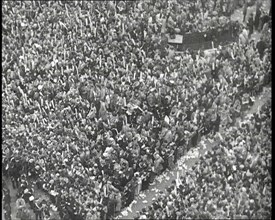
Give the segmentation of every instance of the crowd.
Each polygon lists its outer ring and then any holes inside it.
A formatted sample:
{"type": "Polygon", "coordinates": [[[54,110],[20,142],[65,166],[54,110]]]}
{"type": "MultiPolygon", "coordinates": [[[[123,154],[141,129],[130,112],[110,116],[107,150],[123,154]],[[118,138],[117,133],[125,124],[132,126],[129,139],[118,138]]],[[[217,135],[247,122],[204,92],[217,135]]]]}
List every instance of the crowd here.
{"type": "MultiPolygon", "coordinates": [[[[270,51],[264,50],[261,59],[254,41],[237,43],[222,49],[217,59],[198,53],[186,51],[178,60],[167,52],[167,40],[161,33],[163,29],[174,30],[182,26],[184,18],[194,22],[197,17],[185,18],[192,6],[196,15],[202,1],[176,5],[177,1],[120,2],[115,4],[111,2],[41,2],[37,1],[3,2],[3,13],[2,104],[3,115],[2,120],[3,139],[2,150],[2,173],[12,179],[13,187],[18,189],[18,198],[30,204],[37,218],[68,219],[104,219],[111,217],[123,207],[128,205],[141,190],[146,188],[162,170],[173,168],[175,162],[187,150],[196,144],[201,136],[218,131],[221,117],[226,117],[231,124],[240,112],[239,105],[247,101],[247,96],[253,103],[253,98],[270,79],[270,51]],[[34,199],[34,184],[40,189],[48,193],[51,199],[50,203],[34,199]],[[182,7],[187,7],[179,19],[172,15],[181,12],[182,7]],[[181,23],[175,23],[176,18],[181,23]],[[53,215],[58,211],[59,215],[53,215]]],[[[195,31],[200,27],[198,23],[188,31],[195,31]]],[[[208,12],[208,3],[203,8],[208,12]]]]}
{"type": "Polygon", "coordinates": [[[198,164],[192,169],[185,172],[184,176],[179,177],[171,186],[166,189],[166,193],[159,194],[158,198],[154,201],[152,205],[143,209],[135,219],[271,219],[271,139],[271,100],[256,113],[250,114],[242,121],[237,126],[231,127],[224,132],[224,139],[217,143],[212,150],[201,156],[198,164]]]}
{"type": "Polygon", "coordinates": [[[179,33],[183,34],[187,33],[202,32],[207,32],[211,30],[227,28],[231,22],[229,14],[230,16],[232,9],[236,8],[234,1],[229,0],[227,1],[216,1],[184,1],[184,3],[178,3],[180,2],[175,0],[170,2],[168,1],[162,4],[166,7],[168,7],[167,15],[164,11],[164,14],[159,17],[167,17],[166,21],[165,26],[170,34],[179,33]]]}

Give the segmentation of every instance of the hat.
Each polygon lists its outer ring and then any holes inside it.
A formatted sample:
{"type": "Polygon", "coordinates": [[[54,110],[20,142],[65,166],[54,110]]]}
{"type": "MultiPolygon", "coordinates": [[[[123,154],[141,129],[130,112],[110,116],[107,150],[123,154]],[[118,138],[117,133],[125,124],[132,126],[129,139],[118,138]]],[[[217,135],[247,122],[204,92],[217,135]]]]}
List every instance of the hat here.
{"type": "Polygon", "coordinates": [[[41,90],[43,87],[43,85],[38,85],[38,90],[41,90]]]}
{"type": "Polygon", "coordinates": [[[57,211],[57,207],[55,205],[51,205],[51,207],[53,211],[57,211]]]}

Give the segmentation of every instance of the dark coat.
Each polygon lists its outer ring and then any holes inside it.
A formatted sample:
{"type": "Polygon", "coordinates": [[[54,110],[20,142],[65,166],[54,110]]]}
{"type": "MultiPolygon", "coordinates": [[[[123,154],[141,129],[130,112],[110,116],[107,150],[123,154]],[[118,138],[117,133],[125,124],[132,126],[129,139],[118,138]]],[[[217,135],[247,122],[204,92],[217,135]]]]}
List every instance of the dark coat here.
{"type": "Polygon", "coordinates": [[[264,55],[264,51],[267,47],[266,43],[264,41],[260,40],[256,45],[256,49],[257,48],[260,55],[261,60],[262,59],[264,55]]]}

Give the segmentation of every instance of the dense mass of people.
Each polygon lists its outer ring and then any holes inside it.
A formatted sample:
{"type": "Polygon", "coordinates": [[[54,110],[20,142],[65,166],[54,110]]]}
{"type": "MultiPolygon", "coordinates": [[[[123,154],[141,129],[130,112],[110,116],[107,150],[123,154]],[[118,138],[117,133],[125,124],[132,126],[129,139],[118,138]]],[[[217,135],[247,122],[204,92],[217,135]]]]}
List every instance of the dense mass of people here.
{"type": "Polygon", "coordinates": [[[160,18],[165,18],[167,25],[167,31],[171,33],[179,32],[180,34],[199,32],[205,32],[210,30],[219,28],[221,29],[229,25],[227,23],[231,23],[230,16],[224,16],[226,15],[230,15],[231,8],[234,8],[234,1],[186,1],[182,4],[176,1],[167,2],[163,3],[164,8],[168,7],[168,11],[160,14],[160,18]]]}
{"type": "MultiPolygon", "coordinates": [[[[267,39],[262,39],[266,44],[261,57],[254,41],[235,43],[225,48],[221,48],[216,57],[187,51],[179,57],[170,54],[164,33],[174,31],[178,28],[182,31],[196,31],[209,25],[196,16],[204,1],[200,1],[183,4],[177,1],[155,1],[140,2],[80,2],[3,2],[3,29],[2,90],[3,109],[2,127],[3,131],[2,160],[3,173],[11,179],[14,188],[18,188],[18,198],[30,204],[38,219],[43,215],[50,218],[52,213],[58,210],[60,219],[104,219],[111,217],[123,207],[128,205],[141,190],[147,188],[157,174],[168,168],[172,168],[177,159],[187,150],[196,144],[200,136],[218,131],[221,117],[226,117],[226,126],[230,125],[241,112],[239,108],[245,102],[253,102],[253,98],[270,80],[270,53],[267,39]],[[49,194],[53,206],[34,199],[34,184],[49,194]],[[193,24],[189,27],[183,27],[185,18],[193,24]],[[182,12],[181,17],[175,16],[182,12]]],[[[212,5],[205,4],[203,8],[203,16],[209,12],[212,5]]]]}
{"type": "Polygon", "coordinates": [[[184,175],[177,179],[171,186],[166,189],[167,192],[159,195],[152,205],[143,209],[135,219],[241,219],[271,219],[271,180],[271,134],[271,100],[256,113],[249,115],[235,127],[235,126],[225,130],[224,135],[225,139],[221,140],[211,151],[200,157],[199,162],[194,169],[186,171],[184,175]]]}

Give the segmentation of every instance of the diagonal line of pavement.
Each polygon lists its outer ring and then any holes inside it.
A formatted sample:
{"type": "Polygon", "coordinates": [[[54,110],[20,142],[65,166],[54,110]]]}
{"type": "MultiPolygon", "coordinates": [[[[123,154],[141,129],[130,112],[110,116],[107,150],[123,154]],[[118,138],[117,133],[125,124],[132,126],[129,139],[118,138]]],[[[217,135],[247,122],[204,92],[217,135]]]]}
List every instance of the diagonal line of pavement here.
{"type": "MultiPolygon", "coordinates": [[[[143,196],[138,198],[131,203],[130,208],[126,207],[115,219],[134,219],[134,218],[139,210],[140,212],[143,208],[151,205],[156,197],[159,190],[164,192],[167,187],[171,185],[173,180],[176,180],[178,174],[181,175],[185,172],[185,170],[190,169],[199,161],[199,157],[203,155],[210,150],[219,142],[219,138],[216,140],[207,140],[207,137],[201,140],[196,149],[192,149],[177,162],[177,166],[171,171],[167,171],[160,175],[160,177],[157,177],[155,181],[156,185],[151,185],[148,190],[143,191],[143,196]],[[190,153],[198,152],[193,158],[189,156],[190,151],[194,151],[190,153]]],[[[253,105],[244,115],[251,114],[257,112],[258,108],[267,102],[271,97],[271,92],[270,88],[264,88],[263,92],[256,99],[253,105]]],[[[239,117],[236,121],[236,125],[240,119],[239,117]]],[[[222,134],[224,130],[220,129],[220,133],[222,134]]]]}

